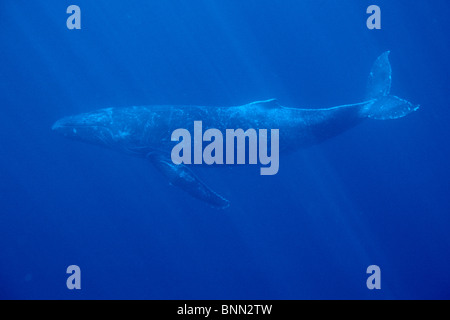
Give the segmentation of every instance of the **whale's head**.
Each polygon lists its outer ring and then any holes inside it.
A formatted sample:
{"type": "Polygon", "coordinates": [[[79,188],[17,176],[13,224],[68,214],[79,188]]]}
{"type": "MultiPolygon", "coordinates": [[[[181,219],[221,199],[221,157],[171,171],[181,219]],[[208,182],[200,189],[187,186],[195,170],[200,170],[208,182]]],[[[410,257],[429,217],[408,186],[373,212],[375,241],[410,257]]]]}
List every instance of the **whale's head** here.
{"type": "Polygon", "coordinates": [[[63,118],[55,122],[52,128],[54,131],[68,138],[78,140],[89,143],[104,145],[111,145],[123,139],[127,135],[120,126],[122,124],[117,120],[113,114],[113,110],[111,108],[96,111],[63,118]]]}

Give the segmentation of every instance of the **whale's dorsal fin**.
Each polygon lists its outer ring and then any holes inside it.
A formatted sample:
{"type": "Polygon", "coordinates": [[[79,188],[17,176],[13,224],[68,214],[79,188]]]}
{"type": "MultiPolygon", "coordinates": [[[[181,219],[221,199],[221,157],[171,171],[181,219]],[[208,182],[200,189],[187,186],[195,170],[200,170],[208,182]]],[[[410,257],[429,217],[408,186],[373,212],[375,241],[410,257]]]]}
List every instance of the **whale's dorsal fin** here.
{"type": "Polygon", "coordinates": [[[277,99],[270,99],[262,101],[257,101],[247,104],[247,106],[258,106],[269,109],[280,108],[281,108],[281,105],[279,104],[277,99]]]}

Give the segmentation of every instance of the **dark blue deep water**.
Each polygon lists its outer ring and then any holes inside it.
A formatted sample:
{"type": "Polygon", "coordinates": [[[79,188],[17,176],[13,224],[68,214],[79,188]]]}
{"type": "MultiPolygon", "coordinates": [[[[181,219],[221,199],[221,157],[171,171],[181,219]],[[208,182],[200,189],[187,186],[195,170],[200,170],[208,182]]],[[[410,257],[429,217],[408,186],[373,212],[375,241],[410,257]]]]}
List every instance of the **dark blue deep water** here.
{"type": "Polygon", "coordinates": [[[450,47],[448,28],[450,5],[447,0],[306,1],[274,0],[67,1],[63,0],[0,1],[0,299],[337,299],[450,299],[450,101],[449,97],[450,47]],[[205,182],[232,201],[227,210],[216,210],[173,187],[147,161],[57,136],[51,129],[53,122],[64,116],[102,108],[138,105],[175,104],[223,106],[244,104],[256,100],[276,98],[285,106],[318,108],[362,101],[370,67],[378,55],[389,49],[393,73],[392,93],[422,106],[419,111],[398,120],[384,121],[369,120],[317,146],[280,155],[280,172],[273,176],[259,176],[259,166],[198,168],[197,173],[205,182]],[[373,3],[382,9],[382,30],[368,30],[366,8],[373,3]],[[81,30],[66,29],[66,8],[73,3],[81,8],[81,30]],[[66,267],[77,264],[81,269],[81,290],[66,289],[66,267]],[[381,290],[366,289],[366,267],[377,264],[381,269],[381,290]]]}

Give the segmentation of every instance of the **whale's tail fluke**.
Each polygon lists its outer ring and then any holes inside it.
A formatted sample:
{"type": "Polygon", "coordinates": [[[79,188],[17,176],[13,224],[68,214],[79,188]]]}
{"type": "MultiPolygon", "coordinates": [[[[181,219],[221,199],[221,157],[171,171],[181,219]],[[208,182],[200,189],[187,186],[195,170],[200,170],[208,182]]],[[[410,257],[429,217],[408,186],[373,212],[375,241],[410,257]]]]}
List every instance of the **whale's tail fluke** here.
{"type": "Polygon", "coordinates": [[[377,58],[372,67],[368,80],[366,95],[367,102],[369,101],[361,111],[362,116],[381,120],[401,118],[412,112],[416,111],[419,107],[418,105],[414,105],[407,101],[393,95],[390,95],[391,83],[391,76],[392,72],[389,60],[389,51],[386,51],[377,58]]]}

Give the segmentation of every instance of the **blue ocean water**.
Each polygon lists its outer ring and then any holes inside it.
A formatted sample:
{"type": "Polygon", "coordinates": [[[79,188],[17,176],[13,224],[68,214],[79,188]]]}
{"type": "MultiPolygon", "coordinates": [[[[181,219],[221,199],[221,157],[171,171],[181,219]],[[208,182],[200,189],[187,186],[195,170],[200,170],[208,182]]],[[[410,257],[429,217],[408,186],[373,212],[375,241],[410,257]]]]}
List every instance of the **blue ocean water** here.
{"type": "Polygon", "coordinates": [[[107,1],[36,1],[2,0],[0,6],[0,299],[450,299],[450,201],[449,62],[450,44],[446,25],[450,12],[450,4],[446,0],[306,1],[233,0],[107,1]],[[69,141],[53,133],[50,126],[61,117],[102,108],[152,104],[235,105],[276,97],[283,106],[320,108],[362,101],[370,67],[378,55],[391,49],[392,93],[422,106],[420,110],[402,119],[387,121],[369,120],[335,138],[313,147],[280,156],[280,172],[273,176],[260,176],[257,166],[199,168],[198,173],[207,184],[228,198],[232,204],[227,210],[215,210],[173,187],[148,162],[90,145],[69,141]],[[366,8],[375,3],[382,11],[382,30],[368,30],[366,8]],[[81,290],[66,289],[66,267],[77,264],[81,269],[81,290]],[[80,6],[82,30],[66,29],[67,9],[72,3],[80,6]],[[381,290],[368,290],[366,267],[377,264],[381,270],[381,290]]]}

